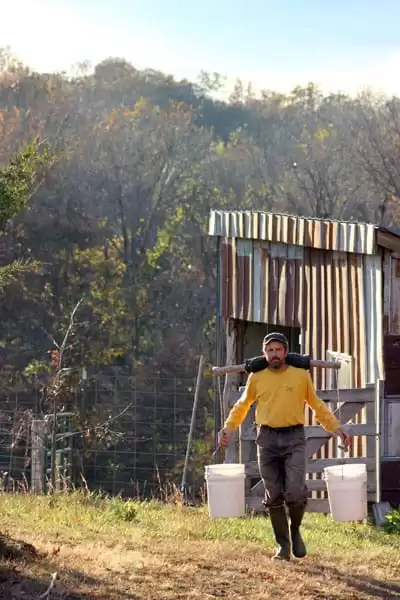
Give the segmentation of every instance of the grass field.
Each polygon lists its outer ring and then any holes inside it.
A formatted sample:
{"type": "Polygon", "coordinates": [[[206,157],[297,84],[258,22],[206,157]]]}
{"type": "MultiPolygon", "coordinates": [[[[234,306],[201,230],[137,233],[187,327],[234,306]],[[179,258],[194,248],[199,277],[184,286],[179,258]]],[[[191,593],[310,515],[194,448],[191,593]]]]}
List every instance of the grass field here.
{"type": "Polygon", "coordinates": [[[400,535],[387,535],[368,525],[339,524],[322,515],[306,514],[303,531],[310,555],[306,558],[285,563],[274,563],[270,559],[274,546],[269,519],[262,517],[249,517],[245,519],[210,521],[206,508],[190,508],[170,504],[124,502],[118,499],[110,500],[76,493],[52,497],[38,497],[27,495],[0,495],[0,508],[3,535],[31,543],[38,552],[35,556],[32,548],[16,547],[16,557],[1,560],[0,599],[38,599],[47,591],[53,572],[58,574],[56,585],[46,597],[51,599],[132,600],[220,600],[297,598],[313,600],[355,600],[400,598],[400,535]]]}

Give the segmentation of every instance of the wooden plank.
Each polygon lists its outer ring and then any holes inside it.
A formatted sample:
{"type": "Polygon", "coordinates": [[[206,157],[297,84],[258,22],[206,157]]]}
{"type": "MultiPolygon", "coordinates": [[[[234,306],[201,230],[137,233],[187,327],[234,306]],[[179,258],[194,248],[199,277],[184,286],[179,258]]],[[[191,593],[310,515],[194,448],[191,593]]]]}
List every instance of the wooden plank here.
{"type": "MultiPolygon", "coordinates": [[[[319,513],[330,514],[330,508],[328,499],[308,499],[308,503],[306,508],[306,512],[315,512],[319,513]]],[[[260,497],[248,496],[245,498],[246,510],[254,512],[258,514],[267,514],[266,507],[262,504],[262,500],[260,497]]]]}
{"type": "Polygon", "coordinates": [[[249,496],[253,496],[264,497],[265,494],[265,490],[264,485],[262,480],[261,480],[250,489],[249,496]]]}
{"type": "MultiPolygon", "coordinates": [[[[327,490],[326,481],[323,479],[315,479],[317,480],[308,479],[306,482],[307,487],[309,491],[325,491],[327,490]]],[[[373,485],[368,485],[367,483],[367,490],[368,492],[373,494],[371,500],[374,500],[375,486],[373,485]]]]}
{"type": "MultiPolygon", "coordinates": [[[[343,463],[343,459],[339,458],[328,458],[324,459],[308,460],[307,473],[318,473],[323,471],[325,467],[334,466],[343,463]]],[[[366,464],[367,471],[375,471],[375,461],[373,458],[357,457],[350,457],[345,459],[344,460],[345,464],[366,464]]]]}
{"type": "Polygon", "coordinates": [[[252,477],[250,478],[256,477],[260,477],[260,475],[257,461],[250,461],[245,464],[245,473],[247,477],[252,477]]]}
{"type": "Polygon", "coordinates": [[[241,441],[246,443],[248,445],[249,442],[255,442],[256,438],[256,432],[249,428],[250,429],[244,429],[243,432],[241,431],[240,437],[241,441]]]}
{"type": "Polygon", "coordinates": [[[262,503],[262,499],[261,497],[253,496],[246,496],[245,500],[246,508],[247,510],[256,512],[257,513],[263,513],[267,512],[265,507],[262,503]]]}
{"type": "Polygon", "coordinates": [[[307,479],[306,481],[307,489],[310,491],[326,491],[326,483],[324,479],[314,479],[316,480],[311,479],[307,479]]]}
{"type": "MultiPolygon", "coordinates": [[[[350,435],[355,436],[375,436],[376,430],[375,424],[350,424],[345,426],[350,435]]],[[[307,439],[312,439],[316,438],[329,440],[332,436],[331,433],[324,430],[321,426],[317,425],[310,426],[306,426],[305,429],[307,439]]]]}
{"type": "MultiPolygon", "coordinates": [[[[331,511],[330,510],[329,499],[319,499],[309,498],[306,508],[306,512],[321,513],[329,515],[331,511]]],[[[252,511],[258,514],[267,514],[266,509],[262,503],[262,499],[259,497],[247,496],[245,500],[247,510],[252,511]]]]}
{"type": "MultiPolygon", "coordinates": [[[[377,432],[376,411],[376,395],[378,387],[378,381],[374,391],[374,399],[375,401],[373,405],[371,404],[366,405],[365,412],[365,420],[368,426],[372,427],[374,431],[374,435],[364,438],[364,443],[363,454],[375,459],[376,449],[376,436],[377,432]]],[[[376,468],[374,472],[368,472],[367,477],[368,489],[373,489],[375,493],[375,499],[376,501],[377,481],[376,468]]]]}
{"type": "Polygon", "coordinates": [[[349,421],[365,407],[365,403],[355,402],[345,402],[339,407],[334,410],[333,413],[341,422],[343,425],[349,421]]]}
{"type": "Polygon", "coordinates": [[[308,501],[306,508],[306,512],[312,512],[317,513],[330,514],[330,509],[329,500],[327,499],[319,499],[310,498],[308,501]]]}
{"type": "MultiPolygon", "coordinates": [[[[342,403],[346,402],[355,403],[359,403],[362,405],[375,402],[375,390],[368,387],[367,388],[339,390],[339,402],[342,403]]],[[[321,390],[317,391],[317,396],[322,400],[327,403],[337,404],[338,400],[338,391],[334,389],[332,390],[321,390]]]]}
{"type": "MultiPolygon", "coordinates": [[[[229,319],[226,325],[226,364],[235,364],[236,360],[236,343],[237,331],[234,319],[229,319]]],[[[237,375],[233,374],[227,374],[225,378],[223,393],[223,411],[222,420],[224,422],[233,404],[234,404],[233,399],[234,388],[237,383],[237,375]]],[[[238,432],[237,429],[231,435],[229,444],[225,452],[225,463],[233,463],[237,461],[238,449],[238,432]]]]}
{"type": "Polygon", "coordinates": [[[44,420],[38,420],[34,419],[31,424],[31,489],[32,493],[36,493],[40,494],[44,493],[45,477],[46,438],[48,431],[48,423],[44,420]]]}
{"type": "MultiPolygon", "coordinates": [[[[335,416],[340,419],[342,424],[346,423],[356,415],[363,407],[360,403],[350,403],[350,402],[343,405],[338,409],[334,411],[335,416]]],[[[321,428],[322,432],[325,434],[323,438],[315,438],[307,440],[307,454],[309,459],[334,435],[327,432],[321,428]]]]}
{"type": "MultiPolygon", "coordinates": [[[[326,489],[325,481],[321,479],[316,480],[306,479],[307,488],[311,491],[321,491],[326,489]]],[[[261,480],[251,488],[250,487],[249,496],[253,496],[264,497],[265,492],[264,487],[262,480],[261,480]]],[[[367,484],[367,489],[371,495],[368,501],[374,501],[375,497],[375,486],[373,483],[367,484]]]]}
{"type": "Polygon", "coordinates": [[[240,441],[240,453],[242,458],[242,462],[246,462],[251,455],[251,451],[253,443],[256,438],[256,431],[254,430],[255,412],[255,404],[250,409],[244,421],[241,425],[239,429],[240,441]]]}
{"type": "MultiPolygon", "coordinates": [[[[325,467],[334,466],[343,463],[343,459],[337,458],[328,458],[326,459],[321,459],[311,460],[308,462],[307,471],[309,473],[319,473],[323,471],[325,467]]],[[[353,457],[344,459],[346,464],[366,464],[367,472],[375,472],[375,458],[353,457]]],[[[259,470],[257,461],[251,461],[245,464],[245,472],[248,477],[259,477],[259,470]]]]}
{"type": "Polygon", "coordinates": [[[229,407],[231,408],[241,397],[243,392],[242,391],[238,391],[235,389],[233,389],[232,391],[231,389],[229,407]]]}
{"type": "Polygon", "coordinates": [[[375,398],[376,398],[375,411],[376,436],[375,441],[375,461],[376,471],[375,475],[376,483],[376,496],[375,501],[378,505],[382,501],[381,478],[381,461],[384,451],[383,445],[384,427],[384,411],[383,407],[384,397],[384,380],[377,380],[375,398]]]}
{"type": "MultiPolygon", "coordinates": [[[[308,451],[308,455],[312,456],[319,447],[331,438],[333,434],[325,430],[322,426],[316,425],[311,425],[309,426],[305,426],[305,431],[307,440],[320,440],[321,442],[318,448],[311,454],[308,451]]],[[[376,429],[375,424],[348,424],[346,427],[352,436],[376,436],[376,429]]],[[[256,433],[251,429],[246,429],[241,435],[241,440],[246,442],[255,441],[256,437],[256,433]]],[[[313,449],[315,444],[312,445],[313,449]]]]}
{"type": "MultiPolygon", "coordinates": [[[[337,374],[332,370],[326,372],[326,387],[322,391],[335,389],[346,390],[354,389],[353,364],[353,357],[347,353],[330,350],[327,350],[326,357],[329,360],[334,360],[340,363],[340,368],[337,372],[337,374]],[[333,377],[335,373],[336,377],[333,377]]],[[[331,349],[334,343],[333,340],[332,332],[330,332],[328,347],[331,349]]],[[[330,266],[329,270],[331,270],[330,266]]],[[[331,272],[330,275],[332,277],[331,272]]],[[[328,269],[327,274],[328,276],[328,269]]]]}
{"type": "MultiPolygon", "coordinates": [[[[247,432],[252,430],[253,426],[254,418],[254,404],[250,410],[245,420],[239,428],[239,454],[240,462],[245,465],[249,463],[253,457],[254,448],[255,444],[253,439],[249,438],[247,432]]],[[[245,482],[245,494],[249,493],[251,485],[250,477],[246,477],[245,482]]],[[[246,472],[246,466],[245,469],[246,472]]]]}

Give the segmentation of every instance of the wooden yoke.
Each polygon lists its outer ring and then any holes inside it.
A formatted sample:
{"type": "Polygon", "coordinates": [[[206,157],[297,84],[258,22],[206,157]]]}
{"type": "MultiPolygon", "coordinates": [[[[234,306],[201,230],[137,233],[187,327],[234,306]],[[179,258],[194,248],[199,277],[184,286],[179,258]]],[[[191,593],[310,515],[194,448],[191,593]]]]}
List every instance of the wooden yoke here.
{"type": "MultiPolygon", "coordinates": [[[[245,367],[245,363],[237,365],[226,365],[221,367],[213,366],[211,368],[212,374],[215,376],[219,376],[231,374],[235,374],[239,373],[246,372],[245,367]]],[[[310,362],[310,368],[340,369],[341,366],[339,362],[331,361],[326,361],[311,359],[310,362]]]]}

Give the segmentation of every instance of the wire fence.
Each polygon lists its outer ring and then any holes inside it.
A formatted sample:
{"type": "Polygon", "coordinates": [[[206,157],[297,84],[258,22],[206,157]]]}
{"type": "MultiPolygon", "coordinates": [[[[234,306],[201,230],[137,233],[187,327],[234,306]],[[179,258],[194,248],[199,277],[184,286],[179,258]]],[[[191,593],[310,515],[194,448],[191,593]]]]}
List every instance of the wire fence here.
{"type": "MultiPolygon", "coordinates": [[[[31,491],[46,493],[52,480],[52,461],[55,466],[56,479],[54,483],[58,489],[86,486],[90,490],[131,498],[170,497],[180,490],[195,392],[195,378],[162,377],[144,378],[99,375],[76,385],[56,408],[58,412],[55,442],[52,433],[52,416],[43,388],[23,382],[0,386],[0,491],[31,491]],[[39,423],[45,432],[38,442],[35,432],[39,423]]],[[[221,455],[212,456],[216,445],[216,433],[220,426],[220,406],[223,380],[204,377],[201,383],[187,475],[188,492],[193,498],[203,496],[205,464],[220,461],[221,455]]],[[[381,418],[381,427],[384,444],[384,456],[382,460],[382,489],[384,498],[398,498],[398,471],[399,443],[395,433],[399,422],[398,399],[385,399],[385,411],[381,418]]]]}
{"type": "MultiPolygon", "coordinates": [[[[42,463],[44,492],[51,473],[51,462],[55,457],[58,485],[78,486],[85,485],[90,489],[127,497],[141,497],[158,496],[174,486],[180,486],[192,413],[196,378],[147,378],[98,376],[82,382],[69,394],[68,402],[57,407],[56,436],[52,436],[53,412],[43,411],[43,392],[37,388],[18,390],[11,388],[0,391],[0,462],[1,484],[4,490],[14,490],[22,487],[30,489],[32,480],[32,460],[37,460],[37,450],[32,433],[32,423],[39,421],[45,424],[45,433],[42,440],[43,459],[42,463]]],[[[190,493],[199,494],[204,483],[204,465],[210,461],[214,450],[218,417],[217,381],[203,378],[200,388],[188,469],[187,481],[190,493]]]]}

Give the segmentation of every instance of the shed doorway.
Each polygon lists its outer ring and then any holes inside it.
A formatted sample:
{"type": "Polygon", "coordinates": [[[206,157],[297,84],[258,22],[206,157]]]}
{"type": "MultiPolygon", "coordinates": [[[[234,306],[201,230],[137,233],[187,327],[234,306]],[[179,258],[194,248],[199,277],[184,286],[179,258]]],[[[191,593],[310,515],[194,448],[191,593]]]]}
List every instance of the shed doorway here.
{"type": "MultiPolygon", "coordinates": [[[[238,333],[237,342],[237,362],[242,363],[247,359],[262,355],[262,345],[263,339],[267,333],[274,332],[284,333],[289,341],[289,351],[301,353],[301,328],[286,327],[270,324],[255,322],[237,321],[237,329],[238,333]]],[[[241,386],[245,385],[247,378],[247,374],[241,374],[238,384],[241,386]]]]}
{"type": "Polygon", "coordinates": [[[278,332],[283,334],[289,339],[289,351],[301,353],[301,329],[299,328],[276,326],[278,325],[253,322],[243,322],[243,333],[241,337],[239,352],[241,353],[240,358],[243,360],[260,355],[262,351],[262,341],[266,334],[272,332],[278,332]]]}

